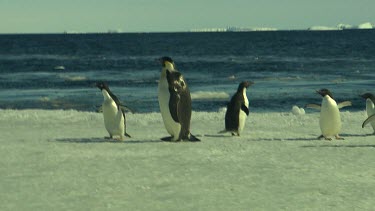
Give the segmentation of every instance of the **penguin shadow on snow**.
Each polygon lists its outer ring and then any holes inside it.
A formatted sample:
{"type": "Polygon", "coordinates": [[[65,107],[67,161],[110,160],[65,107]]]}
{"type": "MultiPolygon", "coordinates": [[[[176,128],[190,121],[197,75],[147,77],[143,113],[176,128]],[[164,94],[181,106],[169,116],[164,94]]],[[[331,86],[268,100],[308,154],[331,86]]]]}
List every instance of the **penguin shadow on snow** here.
{"type": "Polygon", "coordinates": [[[350,137],[364,137],[373,136],[373,134],[343,134],[340,136],[346,139],[344,140],[337,140],[327,141],[327,144],[315,145],[306,145],[300,147],[302,148],[375,148],[375,144],[351,144],[350,137]]]}
{"type": "Polygon", "coordinates": [[[324,144],[322,145],[305,145],[300,147],[303,148],[375,148],[375,143],[374,145],[370,144],[363,145],[357,144],[359,145],[353,144],[346,144],[348,145],[342,144],[324,144]]]}
{"type": "Polygon", "coordinates": [[[306,138],[307,137],[301,138],[260,138],[255,138],[250,134],[246,134],[242,136],[235,136],[228,134],[204,134],[203,137],[216,138],[226,138],[234,140],[242,140],[244,139],[248,141],[315,141],[319,140],[317,136],[316,137],[312,137],[306,138]]]}
{"type": "Polygon", "coordinates": [[[339,136],[347,138],[354,137],[363,137],[372,136],[375,134],[342,134],[339,136]]]}
{"type": "Polygon", "coordinates": [[[104,138],[62,138],[60,139],[55,139],[55,141],[69,143],[83,143],[81,144],[90,143],[105,143],[124,144],[134,144],[153,143],[159,143],[164,141],[158,140],[128,140],[120,141],[112,139],[104,138]]]}
{"type": "Polygon", "coordinates": [[[310,138],[259,138],[254,141],[315,141],[320,140],[316,137],[312,137],[310,138]]]}

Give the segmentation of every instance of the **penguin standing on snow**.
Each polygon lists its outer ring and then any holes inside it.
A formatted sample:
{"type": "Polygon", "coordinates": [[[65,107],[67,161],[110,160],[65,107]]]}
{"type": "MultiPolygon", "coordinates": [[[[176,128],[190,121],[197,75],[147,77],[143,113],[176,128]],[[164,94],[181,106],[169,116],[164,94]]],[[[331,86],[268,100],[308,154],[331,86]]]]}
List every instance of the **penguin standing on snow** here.
{"type": "Polygon", "coordinates": [[[162,140],[167,141],[201,141],[194,136],[190,132],[190,125],[192,109],[190,92],[186,82],[183,77],[181,73],[176,69],[173,60],[169,57],[163,57],[159,59],[162,65],[162,69],[160,79],[158,85],[158,99],[161,113],[165,128],[171,137],[162,138],[162,140]]]}
{"type": "Polygon", "coordinates": [[[109,138],[119,140],[124,140],[125,136],[131,137],[130,136],[130,135],[126,133],[126,123],[125,112],[123,108],[121,108],[121,106],[120,102],[117,97],[113,94],[106,83],[102,82],[98,82],[96,85],[101,91],[103,95],[104,99],[102,106],[105,127],[108,132],[110,136],[109,138]]]}
{"type": "Polygon", "coordinates": [[[319,122],[322,135],[318,137],[319,139],[324,138],[327,140],[332,140],[331,136],[333,136],[337,139],[343,140],[344,138],[340,137],[339,135],[341,128],[341,119],[339,109],[340,108],[347,106],[351,106],[351,102],[347,101],[337,104],[333,97],[332,93],[327,89],[322,89],[316,92],[321,95],[323,97],[321,105],[311,104],[309,104],[305,107],[320,109],[320,117],[319,122]]]}
{"type": "Polygon", "coordinates": [[[375,104],[375,97],[373,94],[369,93],[364,93],[366,94],[360,95],[360,96],[365,99],[366,99],[366,110],[368,118],[363,122],[362,127],[362,128],[370,122],[373,128],[374,132],[373,134],[375,135],[375,104]]]}
{"type": "Polygon", "coordinates": [[[246,93],[247,88],[255,83],[252,82],[244,81],[239,84],[237,91],[231,99],[229,103],[227,104],[227,108],[225,116],[225,130],[220,133],[231,132],[233,136],[235,135],[239,136],[243,129],[244,128],[246,119],[249,114],[249,102],[246,93]]]}

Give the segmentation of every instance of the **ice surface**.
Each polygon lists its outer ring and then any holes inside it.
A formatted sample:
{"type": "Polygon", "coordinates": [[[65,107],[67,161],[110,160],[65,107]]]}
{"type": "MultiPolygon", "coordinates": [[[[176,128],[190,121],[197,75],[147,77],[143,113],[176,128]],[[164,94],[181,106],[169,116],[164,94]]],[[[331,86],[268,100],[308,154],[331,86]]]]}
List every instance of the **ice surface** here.
{"type": "Polygon", "coordinates": [[[366,116],[366,112],[341,112],[343,127],[341,135],[345,140],[324,141],[315,139],[320,135],[318,119],[319,112],[307,113],[303,115],[295,115],[291,112],[277,113],[250,113],[242,137],[233,137],[216,133],[224,128],[224,120],[225,108],[217,112],[193,112],[191,132],[203,140],[199,143],[177,143],[161,142],[159,138],[168,136],[163,126],[160,113],[127,114],[128,131],[133,137],[124,142],[107,141],[103,137],[108,135],[104,127],[102,114],[69,110],[0,110],[0,210],[103,210],[107,209],[124,210],[356,210],[372,210],[375,206],[375,165],[375,142],[371,127],[360,128],[366,116]]]}
{"type": "Polygon", "coordinates": [[[295,115],[304,115],[305,113],[305,112],[304,108],[299,108],[299,107],[295,105],[294,107],[293,105],[291,112],[295,115]]]}

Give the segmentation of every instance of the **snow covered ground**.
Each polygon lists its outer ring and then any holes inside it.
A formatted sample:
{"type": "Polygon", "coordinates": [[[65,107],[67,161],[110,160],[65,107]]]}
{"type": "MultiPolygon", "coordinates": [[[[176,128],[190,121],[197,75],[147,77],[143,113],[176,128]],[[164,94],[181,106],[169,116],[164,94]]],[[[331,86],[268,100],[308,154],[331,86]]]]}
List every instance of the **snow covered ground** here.
{"type": "Polygon", "coordinates": [[[365,112],[342,112],[343,129],[341,134],[346,140],[325,141],[316,139],[320,134],[318,120],[319,112],[309,111],[304,115],[295,115],[291,112],[279,113],[251,113],[247,121],[245,130],[240,138],[216,133],[224,128],[224,111],[207,113],[203,112],[193,112],[192,132],[203,140],[199,143],[170,143],[158,141],[162,137],[167,136],[159,113],[139,114],[127,114],[128,131],[133,137],[124,142],[107,141],[103,137],[108,135],[104,128],[102,114],[69,110],[0,110],[0,210],[102,210],[106,209],[127,210],[372,210],[375,206],[375,136],[368,136],[373,132],[371,126],[362,129],[361,125],[366,116],[365,112]]]}

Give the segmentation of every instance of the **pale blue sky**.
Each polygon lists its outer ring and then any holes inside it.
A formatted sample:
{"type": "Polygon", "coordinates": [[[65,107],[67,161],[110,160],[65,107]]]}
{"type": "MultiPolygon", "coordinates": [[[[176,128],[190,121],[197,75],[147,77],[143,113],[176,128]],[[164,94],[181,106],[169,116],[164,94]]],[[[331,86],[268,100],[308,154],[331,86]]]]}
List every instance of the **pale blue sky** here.
{"type": "Polygon", "coordinates": [[[230,26],[247,27],[272,27],[280,29],[305,29],[311,26],[321,25],[326,26],[335,26],[340,23],[355,25],[366,22],[375,23],[375,0],[100,0],[62,0],[58,1],[52,0],[0,0],[0,33],[45,33],[69,31],[88,32],[104,32],[115,29],[120,29],[124,32],[184,31],[197,28],[217,28],[230,26]]]}

